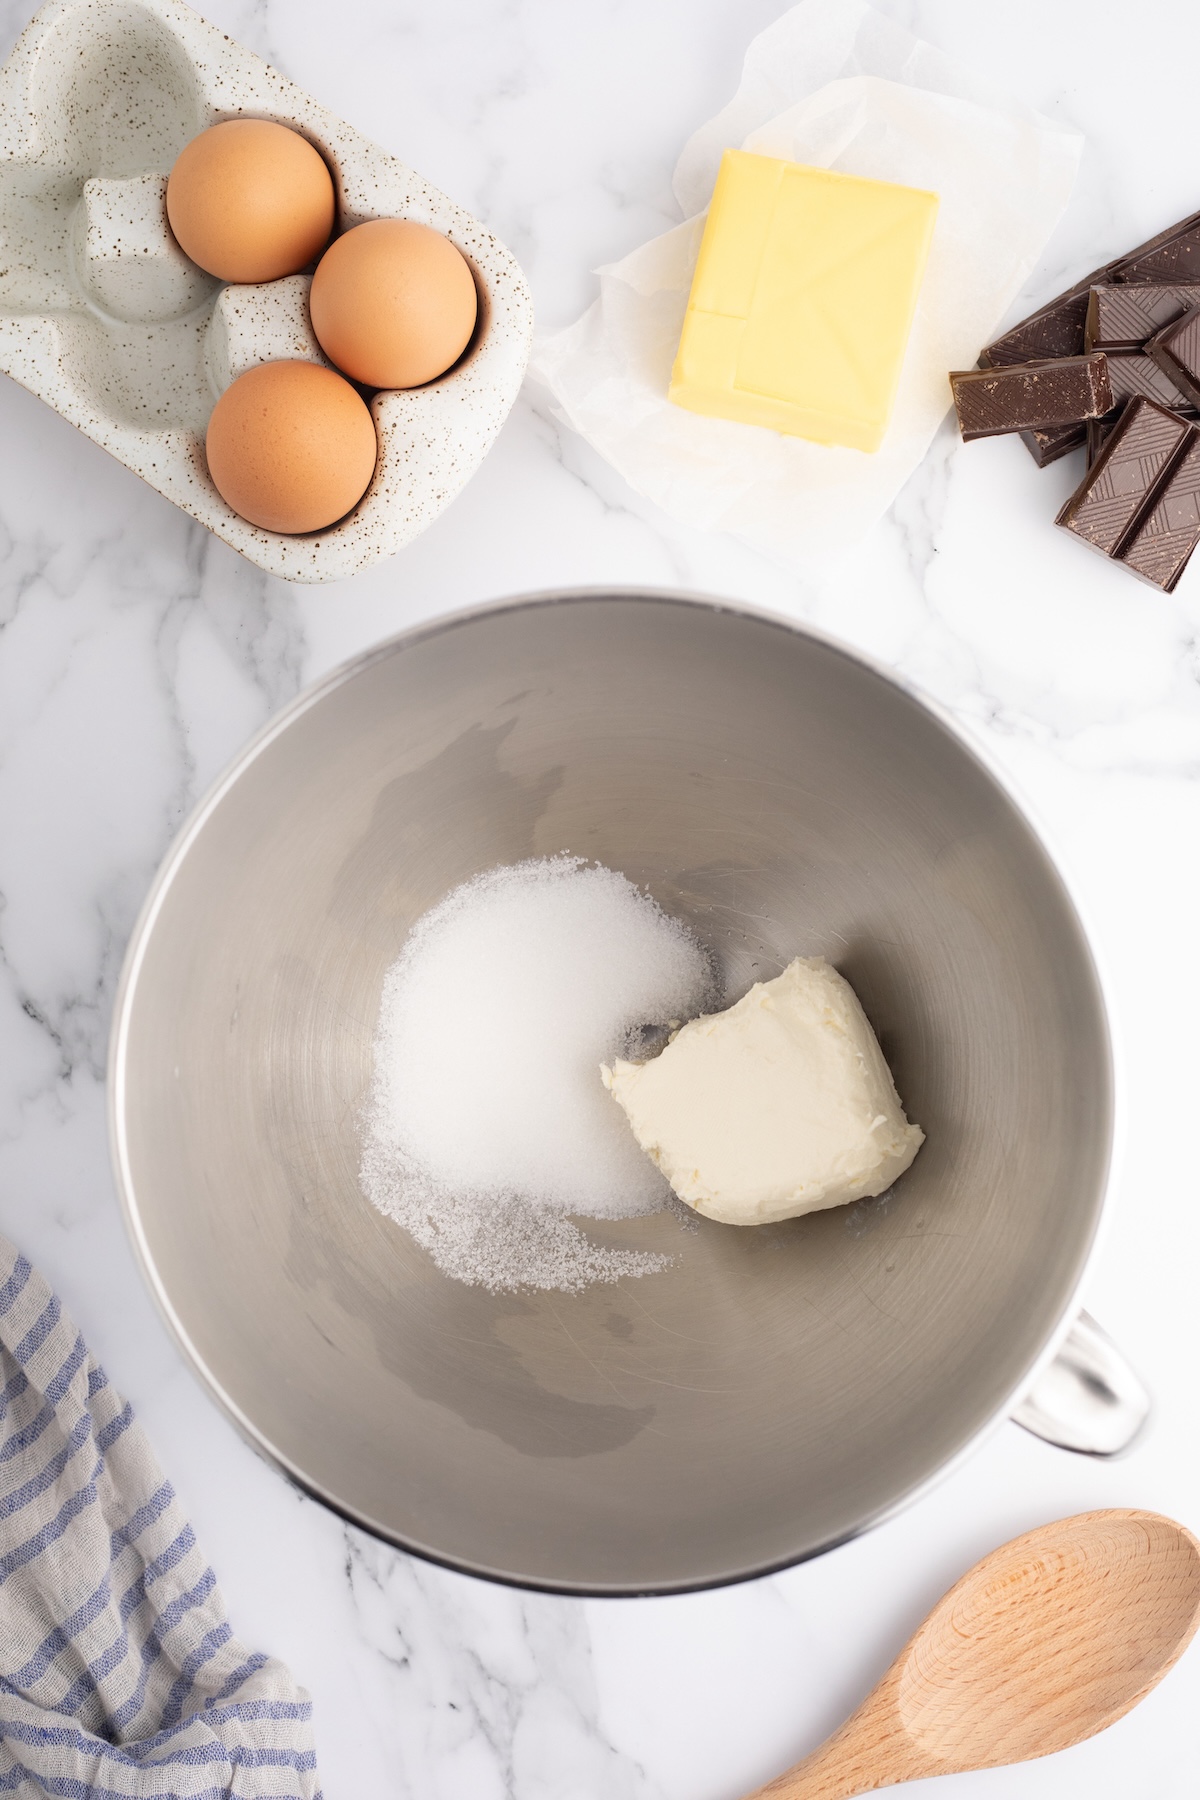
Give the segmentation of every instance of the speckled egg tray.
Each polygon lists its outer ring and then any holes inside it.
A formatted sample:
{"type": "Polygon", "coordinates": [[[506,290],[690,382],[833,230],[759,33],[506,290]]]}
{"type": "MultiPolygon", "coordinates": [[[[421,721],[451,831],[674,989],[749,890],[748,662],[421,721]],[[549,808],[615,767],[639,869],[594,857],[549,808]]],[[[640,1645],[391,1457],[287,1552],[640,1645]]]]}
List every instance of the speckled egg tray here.
{"type": "Polygon", "coordinates": [[[397,551],[437,517],[481,461],[514,401],[529,353],[533,312],[524,276],[507,250],[463,209],[188,8],[168,0],[52,0],[30,22],[0,75],[0,367],[255,564],[288,580],[319,582],[345,577],[397,551]],[[183,145],[212,123],[240,115],[270,118],[299,130],[320,150],[334,174],[339,230],[378,216],[412,217],[444,232],[468,258],[480,293],[480,320],[473,342],[453,371],[422,389],[379,393],[370,404],[379,442],[378,467],[364,498],[346,519],[319,533],[294,538],[256,528],[230,511],[208,475],[202,442],[214,400],[246,367],[285,356],[324,362],[308,322],[308,274],[257,286],[222,285],[187,261],[169,233],[164,208],[165,178],[183,145]]]}

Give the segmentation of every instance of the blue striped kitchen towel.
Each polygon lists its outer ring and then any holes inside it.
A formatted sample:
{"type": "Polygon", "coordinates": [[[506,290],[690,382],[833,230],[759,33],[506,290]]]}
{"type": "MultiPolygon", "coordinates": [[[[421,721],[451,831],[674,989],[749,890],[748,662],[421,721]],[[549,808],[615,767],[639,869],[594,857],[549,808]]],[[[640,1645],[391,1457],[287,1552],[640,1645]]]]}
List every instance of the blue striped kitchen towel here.
{"type": "Polygon", "coordinates": [[[213,1576],[141,1430],[49,1289],[23,1256],[0,1236],[0,1794],[30,1800],[319,1800],[308,1697],[279,1662],[247,1651],[233,1636],[213,1576]]]}

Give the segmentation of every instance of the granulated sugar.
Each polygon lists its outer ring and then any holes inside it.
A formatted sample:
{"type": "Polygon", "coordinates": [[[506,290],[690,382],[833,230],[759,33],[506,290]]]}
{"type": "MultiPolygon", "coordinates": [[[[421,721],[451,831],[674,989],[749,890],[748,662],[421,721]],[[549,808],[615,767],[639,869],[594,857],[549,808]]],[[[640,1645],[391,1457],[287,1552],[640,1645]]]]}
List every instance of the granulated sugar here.
{"type": "Polygon", "coordinates": [[[456,889],[417,923],[384,984],[361,1178],[371,1201],[405,1227],[448,1275],[496,1290],[526,1286],[574,1291],[594,1281],[612,1281],[663,1267],[664,1257],[594,1245],[567,1215],[620,1219],[657,1211],[670,1202],[669,1186],[637,1145],[620,1110],[600,1082],[599,1064],[652,1042],[656,1031],[697,1015],[713,1002],[713,972],[707,956],[690,932],[621,874],[562,855],[490,871],[456,889]]]}

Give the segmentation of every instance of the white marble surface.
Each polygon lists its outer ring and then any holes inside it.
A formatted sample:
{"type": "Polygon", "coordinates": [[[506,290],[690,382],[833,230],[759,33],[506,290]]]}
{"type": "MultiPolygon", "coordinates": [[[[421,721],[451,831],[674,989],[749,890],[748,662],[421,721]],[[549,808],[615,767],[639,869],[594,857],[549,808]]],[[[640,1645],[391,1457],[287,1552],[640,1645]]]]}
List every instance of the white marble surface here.
{"type": "MultiPolygon", "coordinates": [[[[313,1693],[326,1793],[343,1800],[731,1800],[812,1745],[864,1691],[929,1604],[976,1556],[1020,1529],[1087,1506],[1148,1504],[1200,1527],[1196,1362],[1200,1346],[1195,1017],[1200,1010],[1200,566],[1163,599],[1054,532],[1050,519],[1075,476],[1064,464],[1040,474],[1014,443],[938,444],[884,523],[835,574],[799,582],[731,543],[674,528],[524,397],[483,469],[445,515],[397,560],[338,586],[298,590],[259,574],[11,383],[0,389],[0,1223],[55,1281],[114,1378],[134,1400],[217,1568],[238,1631],[289,1660],[313,1693]],[[173,829],[212,776],[272,709],[337,661],[419,618],[511,591],[602,581],[688,585],[759,602],[813,621],[890,662],[954,709],[1020,782],[1081,893],[1111,975],[1116,1029],[1126,1054],[1130,1147],[1111,1227],[1087,1297],[1156,1390],[1157,1425],[1133,1456],[1110,1466],[1068,1456],[1006,1425],[953,1479],[895,1522],[811,1565],[739,1590],[665,1601],[582,1603],[502,1591],[422,1565],[364,1538],[298,1495],[247,1450],[183,1368],[135,1274],[108,1176],[103,1099],[105,1028],[123,940],[173,829]]],[[[208,0],[207,13],[491,224],[525,263],[545,328],[572,319],[595,291],[591,270],[673,221],[668,178],[683,138],[732,91],[744,42],[780,9],[772,0],[359,0],[208,0]]],[[[1200,160],[1185,73],[1200,57],[1200,14],[1185,0],[1126,0],[884,1],[886,8],[958,58],[986,60],[996,81],[1088,133],[1080,187],[1036,285],[1037,296],[1200,204],[1200,160]]],[[[924,1785],[929,1795],[1180,1799],[1196,1791],[1200,1647],[1154,1695],[1106,1736],[1046,1762],[924,1785]]],[[[5,48],[28,16],[27,0],[0,7],[5,48]]]]}

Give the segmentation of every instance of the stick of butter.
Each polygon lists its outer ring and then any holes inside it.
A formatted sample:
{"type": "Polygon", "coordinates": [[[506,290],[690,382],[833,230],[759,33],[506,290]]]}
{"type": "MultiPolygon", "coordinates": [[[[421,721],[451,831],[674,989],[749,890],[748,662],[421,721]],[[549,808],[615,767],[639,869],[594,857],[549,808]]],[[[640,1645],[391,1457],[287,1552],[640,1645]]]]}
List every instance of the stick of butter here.
{"type": "Polygon", "coordinates": [[[824,443],[875,451],[882,442],[894,400],[937,214],[938,196],[928,192],[733,150],[724,153],[705,228],[669,391],[671,401],[696,412],[757,425],[824,443]]]}
{"type": "Polygon", "coordinates": [[[925,1137],[919,1126],[908,1123],[875,1035],[852,988],[824,958],[795,959],[777,979],[756,985],[728,1011],[695,1019],[681,1028],[658,1057],[641,1065],[621,1060],[601,1068],[601,1078],[625,1111],[640,1145],[665,1174],[676,1194],[700,1213],[728,1223],[749,1225],[775,1221],[882,1193],[909,1167],[925,1137]]]}

